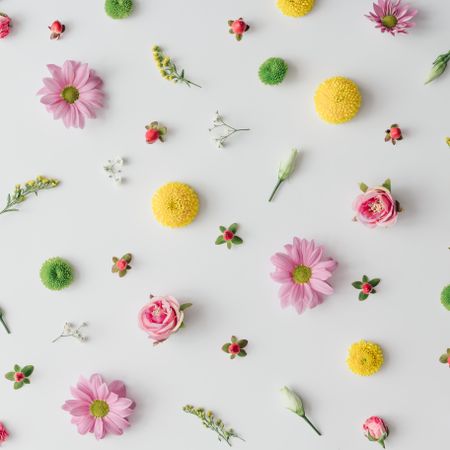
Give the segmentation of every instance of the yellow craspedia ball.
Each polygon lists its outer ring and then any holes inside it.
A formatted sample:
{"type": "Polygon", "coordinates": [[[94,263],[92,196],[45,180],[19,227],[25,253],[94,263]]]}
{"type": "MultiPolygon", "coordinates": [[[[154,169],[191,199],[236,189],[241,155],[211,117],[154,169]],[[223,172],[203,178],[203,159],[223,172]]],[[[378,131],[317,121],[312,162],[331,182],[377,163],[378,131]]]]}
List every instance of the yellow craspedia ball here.
{"type": "Polygon", "coordinates": [[[158,189],[154,194],[152,200],[152,207],[153,213],[157,221],[164,226],[175,228],[178,227],[183,227],[191,223],[197,215],[199,210],[199,199],[197,194],[191,186],[180,182],[169,182],[158,189]]]}
{"type": "Polygon", "coordinates": [[[330,78],[322,82],[317,89],[314,97],[315,107],[318,114],[324,121],[334,124],[338,124],[346,122],[352,119],[358,112],[361,105],[362,97],[358,87],[353,81],[347,78],[338,76],[330,78]]]}
{"type": "Polygon", "coordinates": [[[351,345],[348,351],[348,355],[347,362],[348,366],[353,373],[363,376],[370,376],[379,371],[383,364],[384,360],[382,349],[378,344],[362,340],[351,345]]]}
{"type": "Polygon", "coordinates": [[[277,0],[277,6],[284,15],[294,17],[299,17],[304,16],[310,12],[314,6],[315,0],[277,0]]]}

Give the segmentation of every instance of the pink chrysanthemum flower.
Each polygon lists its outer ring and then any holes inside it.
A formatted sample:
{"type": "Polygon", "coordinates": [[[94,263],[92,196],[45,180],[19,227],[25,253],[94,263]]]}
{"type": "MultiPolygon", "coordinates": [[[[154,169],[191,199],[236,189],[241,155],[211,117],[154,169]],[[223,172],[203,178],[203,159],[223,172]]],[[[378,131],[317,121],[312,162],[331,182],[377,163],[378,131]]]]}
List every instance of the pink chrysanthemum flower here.
{"type": "Polygon", "coordinates": [[[66,127],[84,128],[85,121],[85,117],[96,118],[96,110],[103,106],[104,94],[102,90],[102,82],[101,78],[97,76],[93,70],[89,69],[88,64],[83,64],[79,62],[69,60],[64,62],[62,67],[52,64],[46,65],[52,77],[43,79],[44,87],[38,91],[38,95],[42,95],[41,101],[46,107],[48,111],[52,113],[55,120],[62,119],[66,127]]]}
{"type": "Polygon", "coordinates": [[[328,280],[337,266],[337,262],[330,258],[323,258],[324,250],[322,246],[317,246],[314,241],[310,241],[295,237],[292,244],[285,245],[286,253],[277,253],[270,258],[275,267],[275,272],[271,273],[271,277],[277,282],[282,284],[279,293],[282,308],[284,308],[290,305],[294,306],[300,315],[306,308],[313,308],[324,301],[323,296],[333,294],[333,289],[326,280],[328,280]]]}
{"type": "Polygon", "coordinates": [[[410,8],[410,5],[406,4],[402,4],[402,0],[378,0],[378,4],[373,3],[373,8],[374,12],[370,12],[366,17],[377,24],[375,28],[380,28],[382,33],[387,32],[394,36],[401,33],[406,34],[408,29],[414,26],[416,24],[410,20],[416,16],[418,10],[410,8]]]}
{"type": "Polygon", "coordinates": [[[135,405],[133,401],[126,397],[126,386],[120,381],[114,381],[109,384],[105,383],[99,374],[94,374],[88,380],[81,376],[76,386],[71,388],[71,392],[75,399],[66,401],[62,407],[72,415],[71,422],[76,425],[80,434],[93,433],[97,439],[103,439],[107,433],[119,435],[123,434],[123,430],[129,426],[128,416],[132,414],[135,405]]]}

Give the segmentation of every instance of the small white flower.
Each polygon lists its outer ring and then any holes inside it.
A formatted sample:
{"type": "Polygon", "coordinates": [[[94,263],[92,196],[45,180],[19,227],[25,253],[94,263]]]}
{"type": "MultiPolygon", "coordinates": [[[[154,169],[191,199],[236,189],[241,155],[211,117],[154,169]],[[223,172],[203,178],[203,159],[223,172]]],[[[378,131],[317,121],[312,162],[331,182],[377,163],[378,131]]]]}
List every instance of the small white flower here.
{"type": "Polygon", "coordinates": [[[107,164],[103,166],[103,167],[109,178],[112,178],[119,185],[122,181],[122,170],[121,170],[124,164],[123,158],[119,157],[115,157],[114,159],[110,160],[108,160],[107,164]]]}
{"type": "Polygon", "coordinates": [[[304,410],[301,398],[292,390],[285,386],[280,390],[282,395],[282,399],[285,407],[298,415],[303,416],[304,414],[304,410]]]}

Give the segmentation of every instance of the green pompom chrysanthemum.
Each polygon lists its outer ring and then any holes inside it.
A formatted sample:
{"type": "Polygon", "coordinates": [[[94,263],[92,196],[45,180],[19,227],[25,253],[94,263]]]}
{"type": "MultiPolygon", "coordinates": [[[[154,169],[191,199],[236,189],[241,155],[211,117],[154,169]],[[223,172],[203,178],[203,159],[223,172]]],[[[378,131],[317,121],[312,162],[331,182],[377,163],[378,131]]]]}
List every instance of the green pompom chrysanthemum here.
{"type": "Polygon", "coordinates": [[[40,276],[41,280],[45,287],[51,290],[61,290],[69,286],[72,282],[74,277],[73,272],[73,268],[66,260],[56,257],[46,260],[43,264],[40,271],[40,276]]]}
{"type": "Polygon", "coordinates": [[[281,58],[275,57],[271,57],[262,63],[260,67],[258,72],[260,80],[265,84],[272,85],[280,84],[284,79],[286,75],[288,68],[288,64],[281,58]]]}
{"type": "Polygon", "coordinates": [[[448,286],[444,287],[441,293],[441,302],[444,307],[448,310],[450,310],[450,285],[446,285],[448,286]]]}
{"type": "Polygon", "coordinates": [[[105,0],[105,10],[108,15],[109,16],[114,19],[122,19],[128,17],[131,13],[133,6],[132,0],[105,0]]]}

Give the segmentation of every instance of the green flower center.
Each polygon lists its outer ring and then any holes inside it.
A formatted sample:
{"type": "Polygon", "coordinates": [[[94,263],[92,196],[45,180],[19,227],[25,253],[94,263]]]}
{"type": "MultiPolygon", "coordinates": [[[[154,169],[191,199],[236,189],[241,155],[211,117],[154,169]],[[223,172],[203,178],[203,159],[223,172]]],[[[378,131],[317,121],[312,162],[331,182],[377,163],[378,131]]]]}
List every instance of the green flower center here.
{"type": "Polygon", "coordinates": [[[397,18],[395,16],[391,15],[387,15],[382,18],[381,21],[384,26],[388,28],[392,28],[395,27],[398,22],[397,18]]]}
{"type": "Polygon", "coordinates": [[[68,103],[71,104],[78,100],[79,96],[79,92],[75,87],[71,86],[66,86],[61,93],[62,98],[68,103]]]}
{"type": "Polygon", "coordinates": [[[107,403],[105,401],[101,400],[94,400],[90,406],[90,411],[93,416],[97,418],[102,418],[106,416],[109,412],[109,407],[107,403]]]}
{"type": "Polygon", "coordinates": [[[294,281],[298,284],[302,284],[307,283],[310,279],[312,275],[312,271],[309,267],[302,265],[298,265],[294,270],[292,276],[294,281]]]}

